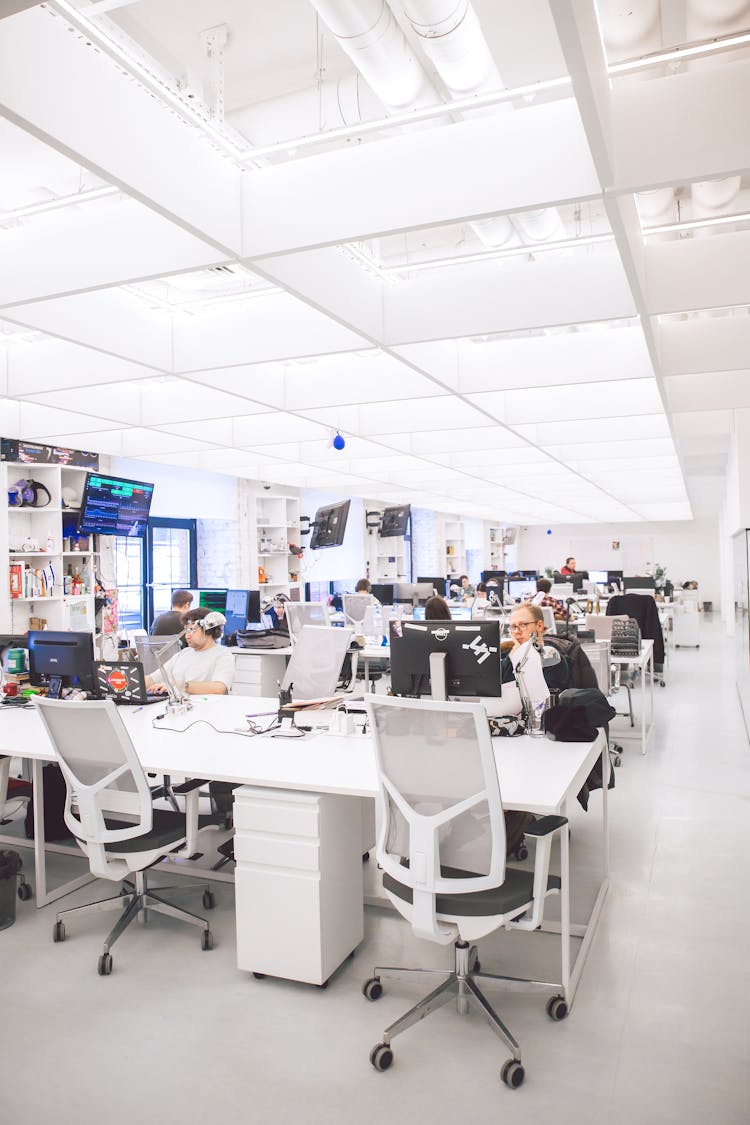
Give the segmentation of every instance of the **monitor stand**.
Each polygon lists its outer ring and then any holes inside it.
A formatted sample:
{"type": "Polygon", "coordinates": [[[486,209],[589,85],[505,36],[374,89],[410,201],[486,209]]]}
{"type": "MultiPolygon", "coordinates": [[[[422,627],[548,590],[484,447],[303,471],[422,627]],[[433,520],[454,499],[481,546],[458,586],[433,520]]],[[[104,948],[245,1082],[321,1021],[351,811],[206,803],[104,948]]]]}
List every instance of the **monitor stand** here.
{"type": "Polygon", "coordinates": [[[447,701],[446,660],[446,653],[431,652],[429,656],[429,660],[431,695],[432,699],[438,701],[447,701]]]}
{"type": "Polygon", "coordinates": [[[47,697],[51,699],[61,699],[62,683],[62,676],[51,676],[50,679],[47,697]]]}

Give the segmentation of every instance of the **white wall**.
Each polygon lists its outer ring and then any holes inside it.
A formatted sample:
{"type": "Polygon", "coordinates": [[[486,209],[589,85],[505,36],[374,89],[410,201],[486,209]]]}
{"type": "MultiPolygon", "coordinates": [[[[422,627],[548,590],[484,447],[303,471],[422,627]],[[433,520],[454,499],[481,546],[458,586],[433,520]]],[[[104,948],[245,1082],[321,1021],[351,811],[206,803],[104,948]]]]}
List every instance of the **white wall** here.
{"type": "MultiPolygon", "coordinates": [[[[309,548],[310,537],[304,537],[302,541],[305,548],[301,569],[302,581],[325,581],[335,579],[351,579],[355,582],[366,575],[364,501],[352,497],[344,540],[340,547],[326,548],[313,551],[309,548]]],[[[343,494],[306,490],[300,490],[300,512],[312,520],[317,509],[348,498],[343,494]]]]}
{"type": "Polygon", "coordinates": [[[239,480],[235,477],[137,460],[113,457],[111,461],[111,473],[125,478],[154,482],[155,486],[150,515],[163,518],[196,519],[237,519],[237,485],[239,480]]]}
{"type": "Polygon", "coordinates": [[[575,556],[579,569],[620,569],[628,573],[642,572],[646,565],[658,563],[666,567],[668,576],[675,585],[689,579],[698,580],[700,601],[712,601],[714,610],[720,609],[722,588],[718,512],[716,518],[657,523],[561,525],[553,528],[549,536],[545,527],[520,528],[517,541],[517,566],[522,569],[535,567],[541,573],[548,567],[559,569],[567,556],[575,556]],[[619,542],[619,549],[613,549],[612,542],[619,542]]]}

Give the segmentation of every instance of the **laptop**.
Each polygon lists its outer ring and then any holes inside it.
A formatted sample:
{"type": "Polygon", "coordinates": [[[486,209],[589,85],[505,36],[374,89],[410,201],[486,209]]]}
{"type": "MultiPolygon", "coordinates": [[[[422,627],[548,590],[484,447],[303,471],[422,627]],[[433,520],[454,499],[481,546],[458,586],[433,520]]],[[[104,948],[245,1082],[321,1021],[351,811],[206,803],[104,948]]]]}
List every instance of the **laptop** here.
{"type": "Polygon", "coordinates": [[[117,705],[138,705],[142,706],[153,703],[167,703],[169,696],[162,693],[147,692],[142,662],[119,662],[93,661],[95,684],[99,698],[110,698],[117,705]]]}

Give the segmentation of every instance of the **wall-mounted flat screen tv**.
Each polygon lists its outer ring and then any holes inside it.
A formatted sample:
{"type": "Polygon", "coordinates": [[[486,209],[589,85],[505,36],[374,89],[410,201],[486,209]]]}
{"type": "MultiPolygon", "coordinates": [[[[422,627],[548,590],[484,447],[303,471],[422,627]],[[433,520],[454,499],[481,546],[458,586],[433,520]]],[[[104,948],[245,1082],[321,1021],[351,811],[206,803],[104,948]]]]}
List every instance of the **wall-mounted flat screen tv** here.
{"type": "Polygon", "coordinates": [[[343,543],[351,500],[347,500],[317,509],[310,545],[310,549],[318,549],[339,546],[343,543]]]}
{"type": "Polygon", "coordinates": [[[408,523],[410,516],[410,504],[394,507],[386,508],[383,514],[379,531],[379,537],[388,537],[403,536],[406,534],[408,523]]]}
{"type": "Polygon", "coordinates": [[[155,484],[120,478],[97,472],[88,472],[83,492],[78,527],[79,533],[145,537],[149,514],[155,484]]]}

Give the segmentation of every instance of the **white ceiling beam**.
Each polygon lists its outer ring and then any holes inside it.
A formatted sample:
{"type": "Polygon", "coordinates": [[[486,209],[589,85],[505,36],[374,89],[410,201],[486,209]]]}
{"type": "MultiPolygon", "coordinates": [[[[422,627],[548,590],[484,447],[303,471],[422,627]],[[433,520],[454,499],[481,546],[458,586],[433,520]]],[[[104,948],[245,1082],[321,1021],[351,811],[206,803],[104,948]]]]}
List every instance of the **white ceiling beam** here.
{"type": "Polygon", "coordinates": [[[207,138],[182,120],[102,52],[88,45],[82,33],[68,31],[67,20],[41,5],[6,19],[0,26],[0,114],[196,236],[212,244],[221,254],[234,255],[240,247],[240,171],[216,151],[207,138]]]}
{"type": "Polygon", "coordinates": [[[670,376],[708,372],[741,370],[750,367],[750,316],[744,315],[736,317],[701,318],[682,321],[670,321],[660,324],[656,328],[662,367],[667,383],[670,376]]]}
{"type": "Polygon", "coordinates": [[[262,276],[304,300],[312,307],[330,316],[338,322],[358,331],[371,340],[380,341],[383,337],[382,283],[340,247],[329,247],[322,249],[258,260],[252,263],[253,270],[262,276]]]}
{"type": "Polygon", "coordinates": [[[244,227],[243,256],[251,259],[399,231],[428,227],[525,208],[538,207],[598,195],[600,189],[575,103],[572,99],[414,133],[250,172],[243,178],[244,227]]]}
{"type": "Polygon", "coordinates": [[[737,174],[746,174],[750,169],[750,129],[738,126],[739,107],[750,105],[750,60],[734,60],[708,68],[641,81],[623,81],[616,84],[612,94],[612,131],[616,190],[629,192],[737,174]]]}
{"type": "Polygon", "coordinates": [[[674,376],[667,381],[667,394],[670,407],[674,412],[687,412],[745,408],[750,407],[750,370],[727,372],[715,372],[692,375],[674,376]]]}
{"type": "Polygon", "coordinates": [[[110,289],[17,306],[5,313],[3,319],[12,323],[39,330],[56,337],[153,368],[159,373],[170,372],[172,364],[172,327],[169,315],[158,316],[135,297],[122,290],[110,289]]]}
{"type": "Polygon", "coordinates": [[[225,261],[215,249],[132,199],[118,197],[35,216],[14,227],[0,231],[0,254],[4,263],[0,278],[0,308],[116,285],[219,264],[225,261]]]}
{"type": "Polygon", "coordinates": [[[750,303],[750,230],[650,244],[646,248],[647,282],[647,299],[650,313],[654,314],[719,308],[750,303]]]}
{"type": "Polygon", "coordinates": [[[370,344],[360,336],[289,294],[272,293],[242,302],[218,304],[193,316],[185,316],[174,320],[174,370],[180,372],[200,371],[213,367],[225,367],[340,351],[360,349],[370,344]]]}
{"type": "Polygon", "coordinates": [[[401,345],[418,341],[633,317],[636,309],[619,257],[614,248],[598,246],[563,259],[544,256],[534,262],[487,263],[479,270],[452,269],[420,276],[406,284],[390,286],[384,290],[386,336],[388,345],[401,345]]]}

